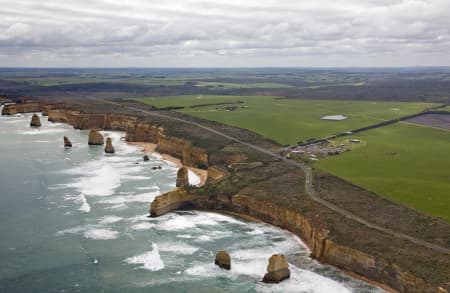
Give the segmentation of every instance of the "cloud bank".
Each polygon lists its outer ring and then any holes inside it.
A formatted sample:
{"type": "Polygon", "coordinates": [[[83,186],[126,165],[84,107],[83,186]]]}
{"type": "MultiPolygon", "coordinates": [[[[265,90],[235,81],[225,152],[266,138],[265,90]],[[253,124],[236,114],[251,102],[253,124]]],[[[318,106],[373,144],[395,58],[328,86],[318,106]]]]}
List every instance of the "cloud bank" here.
{"type": "Polygon", "coordinates": [[[153,67],[266,66],[393,66],[450,65],[450,0],[320,0],[310,1],[284,0],[151,0],[66,0],[2,0],[0,11],[2,18],[0,25],[0,66],[105,66],[110,67],[133,66],[153,67]]]}

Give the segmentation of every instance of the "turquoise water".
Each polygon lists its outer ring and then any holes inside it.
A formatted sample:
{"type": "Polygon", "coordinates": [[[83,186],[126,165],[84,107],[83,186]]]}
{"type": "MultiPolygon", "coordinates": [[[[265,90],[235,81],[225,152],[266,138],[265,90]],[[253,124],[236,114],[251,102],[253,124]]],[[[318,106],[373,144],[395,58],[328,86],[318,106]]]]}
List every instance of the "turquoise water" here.
{"type": "Polygon", "coordinates": [[[142,162],[142,151],[137,147],[128,145],[121,140],[122,133],[103,132],[107,136],[111,136],[117,153],[111,156],[103,155],[103,147],[88,147],[86,131],[73,130],[69,125],[48,122],[41,117],[43,125],[39,130],[28,127],[31,115],[0,116],[0,292],[259,292],[382,292],[381,290],[354,279],[328,266],[323,266],[307,257],[309,253],[300,240],[289,232],[261,223],[254,223],[237,218],[214,213],[190,211],[173,213],[157,218],[147,218],[149,204],[155,196],[174,188],[176,167],[154,153],[149,162],[142,162]],[[268,257],[274,253],[284,253],[290,262],[291,278],[277,285],[268,285],[260,282],[265,271],[268,257]],[[225,271],[214,266],[214,254],[223,248],[232,255],[232,271],[225,271]],[[64,134],[72,140],[73,148],[65,149],[62,144],[64,134]],[[161,166],[162,170],[151,170],[155,166],[161,166]]]}

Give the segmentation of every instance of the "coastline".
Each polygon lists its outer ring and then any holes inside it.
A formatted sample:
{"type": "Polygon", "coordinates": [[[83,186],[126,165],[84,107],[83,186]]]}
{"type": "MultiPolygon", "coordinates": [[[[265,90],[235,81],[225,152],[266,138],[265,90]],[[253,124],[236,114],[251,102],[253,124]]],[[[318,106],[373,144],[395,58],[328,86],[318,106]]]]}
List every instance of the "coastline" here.
{"type": "Polygon", "coordinates": [[[156,151],[157,144],[148,142],[133,142],[125,141],[127,144],[135,146],[141,147],[144,154],[149,153],[154,153],[160,155],[163,159],[164,160],[174,163],[178,168],[185,167],[196,174],[200,179],[199,187],[204,185],[207,179],[207,170],[204,170],[196,168],[185,166],[182,164],[181,160],[175,157],[168,154],[166,154],[160,153],[156,151]]]}
{"type": "MultiPolygon", "coordinates": [[[[312,254],[312,257],[322,263],[328,264],[345,272],[361,280],[374,284],[390,292],[396,292],[394,288],[389,287],[389,279],[381,287],[379,282],[371,280],[355,272],[362,271],[357,267],[354,269],[353,265],[362,265],[363,273],[367,273],[364,260],[371,261],[373,259],[383,261],[383,259],[360,251],[350,245],[340,245],[327,238],[327,235],[319,235],[315,229],[312,233],[307,233],[313,228],[310,222],[306,221],[302,213],[292,214],[280,207],[273,205],[268,201],[265,207],[261,206],[259,202],[250,198],[238,201],[237,206],[243,204],[244,210],[235,213],[241,217],[246,216],[245,209],[248,209],[249,213],[260,221],[276,226],[280,227],[293,233],[299,237],[309,248],[314,250],[317,255],[312,254]],[[291,225],[292,221],[288,220],[288,216],[295,216],[298,221],[298,225],[291,225]],[[347,261],[353,254],[354,256],[351,263],[347,261]],[[274,215],[273,210],[280,212],[274,215]],[[279,220],[285,221],[280,224],[279,220]],[[322,252],[326,253],[325,258],[322,252]]],[[[406,270],[402,270],[393,264],[388,263],[384,266],[399,273],[394,280],[400,283],[394,283],[394,287],[399,288],[399,292],[447,292],[445,288],[441,287],[437,287],[437,291],[428,291],[434,288],[423,279],[417,278],[406,270]]],[[[146,147],[149,152],[157,153],[166,160],[172,162],[178,166],[182,166],[182,163],[175,157],[168,156],[155,151],[156,145],[151,143],[141,142],[128,143],[142,147],[144,152],[146,147]]],[[[107,119],[119,119],[118,122],[125,123],[117,117],[109,118],[106,113],[100,123],[95,120],[79,120],[82,121],[89,121],[91,127],[109,129],[105,131],[124,131],[105,123],[107,119]]],[[[59,112],[52,115],[57,118],[55,122],[62,122],[72,125],[77,125],[78,129],[87,129],[85,124],[76,124],[73,116],[65,116],[66,114],[58,116],[59,112]]],[[[216,211],[215,205],[210,207],[206,206],[194,208],[196,210],[203,210],[216,211]]],[[[181,139],[172,137],[168,139],[164,137],[165,141],[172,139],[172,143],[176,145],[181,139]]],[[[384,283],[386,279],[380,279],[384,283]]],[[[379,268],[385,270],[381,265],[379,268]]],[[[97,118],[93,113],[93,118],[97,118]]]]}

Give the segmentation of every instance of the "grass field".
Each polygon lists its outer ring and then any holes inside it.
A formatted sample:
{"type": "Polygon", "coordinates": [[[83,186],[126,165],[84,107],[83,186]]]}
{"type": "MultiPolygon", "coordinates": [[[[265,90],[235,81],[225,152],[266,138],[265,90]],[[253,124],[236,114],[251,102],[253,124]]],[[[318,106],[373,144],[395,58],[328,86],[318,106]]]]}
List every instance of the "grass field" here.
{"type": "Polygon", "coordinates": [[[406,205],[431,215],[441,217],[450,223],[450,131],[430,128],[401,122],[396,124],[368,131],[357,135],[363,142],[351,151],[338,156],[330,157],[318,162],[316,166],[335,175],[392,200],[406,205]]]}
{"type": "Polygon", "coordinates": [[[291,144],[307,139],[323,137],[341,132],[350,130],[421,111],[426,108],[435,105],[428,103],[378,102],[356,101],[305,100],[289,100],[266,96],[220,96],[195,95],[191,96],[158,97],[148,98],[142,98],[137,100],[159,107],[176,106],[187,107],[198,104],[211,104],[215,103],[243,101],[245,104],[237,104],[238,108],[234,111],[225,111],[223,106],[214,105],[197,108],[186,108],[179,111],[195,116],[251,130],[282,144],[291,144]],[[350,118],[342,121],[330,121],[320,120],[322,116],[342,114],[350,118]]]}
{"type": "Polygon", "coordinates": [[[196,86],[212,89],[232,89],[253,88],[291,88],[292,86],[284,84],[276,83],[271,83],[267,82],[263,83],[257,83],[241,84],[237,83],[207,82],[197,82],[196,86]]]}

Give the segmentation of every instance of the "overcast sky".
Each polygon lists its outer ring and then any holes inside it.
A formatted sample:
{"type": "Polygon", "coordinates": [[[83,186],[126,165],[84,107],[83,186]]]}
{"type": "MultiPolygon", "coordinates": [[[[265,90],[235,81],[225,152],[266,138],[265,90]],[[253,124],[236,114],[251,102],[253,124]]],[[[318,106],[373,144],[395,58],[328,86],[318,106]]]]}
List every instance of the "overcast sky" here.
{"type": "Polygon", "coordinates": [[[227,0],[0,0],[0,66],[13,66],[136,67],[198,67],[237,66],[242,67],[265,66],[405,66],[450,65],[450,0],[227,0]]]}

